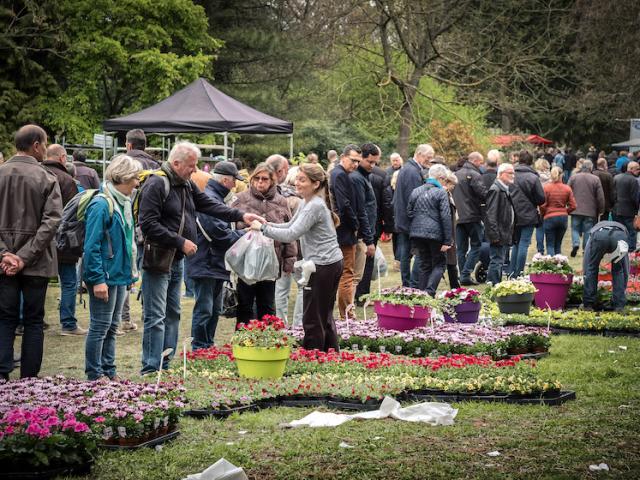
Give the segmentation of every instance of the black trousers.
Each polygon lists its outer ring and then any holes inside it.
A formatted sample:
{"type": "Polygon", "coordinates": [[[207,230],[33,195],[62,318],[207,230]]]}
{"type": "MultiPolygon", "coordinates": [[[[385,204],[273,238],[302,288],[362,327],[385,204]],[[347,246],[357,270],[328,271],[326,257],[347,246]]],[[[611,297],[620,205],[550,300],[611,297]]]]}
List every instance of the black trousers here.
{"type": "MultiPolygon", "coordinates": [[[[359,302],[360,297],[370,293],[370,286],[374,267],[374,263],[375,255],[370,257],[366,257],[365,266],[362,277],[360,281],[357,286],[355,293],[355,299],[356,303],[359,302]]],[[[377,246],[377,238],[374,242],[374,246],[377,246]]]]}
{"type": "Polygon", "coordinates": [[[248,285],[240,279],[238,279],[237,289],[238,303],[236,316],[237,318],[237,324],[242,323],[247,323],[252,319],[260,319],[265,315],[275,315],[275,281],[264,281],[258,282],[252,285],[248,285]],[[255,301],[256,309],[254,309],[254,303],[255,301]]]}
{"type": "Polygon", "coordinates": [[[459,279],[458,269],[457,264],[446,264],[447,271],[450,287],[452,289],[460,288],[461,286],[459,279]]]}
{"type": "Polygon", "coordinates": [[[20,377],[36,377],[40,371],[43,355],[44,327],[44,308],[48,281],[46,277],[28,276],[19,274],[14,276],[0,275],[0,378],[8,378],[9,373],[13,370],[15,330],[19,322],[20,312],[20,299],[21,293],[23,298],[23,320],[24,330],[21,346],[21,360],[20,377]]]}
{"type": "Polygon", "coordinates": [[[333,313],[339,283],[343,268],[343,259],[332,264],[326,265],[316,265],[316,271],[311,276],[307,285],[303,290],[303,328],[305,333],[302,346],[307,350],[316,349],[326,351],[332,348],[338,351],[339,343],[333,313]]]}
{"type": "Polygon", "coordinates": [[[414,250],[420,258],[420,270],[419,289],[423,290],[434,297],[439,284],[443,276],[446,265],[446,253],[439,251],[443,244],[439,241],[428,239],[412,238],[412,246],[414,250]]]}

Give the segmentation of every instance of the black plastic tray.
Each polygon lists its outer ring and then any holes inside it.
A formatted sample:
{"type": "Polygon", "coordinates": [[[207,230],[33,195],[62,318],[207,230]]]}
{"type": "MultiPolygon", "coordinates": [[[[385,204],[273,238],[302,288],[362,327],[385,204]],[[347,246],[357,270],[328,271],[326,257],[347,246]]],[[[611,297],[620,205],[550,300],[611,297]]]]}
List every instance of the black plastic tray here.
{"type": "Polygon", "coordinates": [[[93,460],[84,464],[64,467],[59,467],[50,469],[31,472],[0,472],[0,479],[5,480],[25,480],[48,479],[54,478],[60,476],[74,476],[87,475],[89,474],[94,463],[93,460]]]}
{"type": "Polygon", "coordinates": [[[545,405],[556,406],[570,400],[575,400],[576,396],[575,391],[562,391],[556,395],[546,395],[531,397],[520,396],[504,394],[449,394],[425,393],[415,392],[411,394],[414,400],[419,401],[431,401],[451,403],[456,402],[470,401],[493,402],[530,405],[545,405]]]}
{"type": "Polygon", "coordinates": [[[329,400],[328,397],[290,397],[281,399],[276,403],[280,406],[287,407],[313,407],[327,405],[329,400]]]}
{"type": "Polygon", "coordinates": [[[382,400],[376,402],[366,403],[362,403],[345,401],[334,399],[329,399],[326,403],[327,407],[335,409],[351,411],[370,411],[379,409],[381,404],[382,404],[382,400]]]}
{"type": "Polygon", "coordinates": [[[136,445],[110,445],[104,444],[98,445],[102,448],[108,450],[133,450],[150,447],[154,447],[165,443],[176,438],[181,433],[177,430],[166,434],[155,438],[146,442],[136,445]]]}
{"type": "Polygon", "coordinates": [[[195,418],[204,418],[208,417],[221,418],[226,418],[235,413],[242,413],[250,411],[254,411],[258,410],[258,406],[255,404],[250,404],[246,405],[242,405],[226,409],[193,409],[185,411],[183,415],[195,418]]]}
{"type": "Polygon", "coordinates": [[[576,395],[575,391],[562,391],[553,396],[542,395],[544,396],[533,397],[507,396],[506,403],[526,405],[540,405],[557,406],[562,404],[567,401],[576,399],[576,395]]]}

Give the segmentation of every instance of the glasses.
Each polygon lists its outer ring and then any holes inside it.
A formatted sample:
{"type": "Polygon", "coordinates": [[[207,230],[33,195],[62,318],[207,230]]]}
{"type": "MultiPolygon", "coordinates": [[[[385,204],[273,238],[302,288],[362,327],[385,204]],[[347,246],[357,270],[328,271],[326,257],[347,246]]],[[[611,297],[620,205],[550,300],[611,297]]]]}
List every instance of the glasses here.
{"type": "Polygon", "coordinates": [[[348,157],[350,161],[356,164],[359,164],[361,160],[358,158],[356,158],[348,157]]]}
{"type": "Polygon", "coordinates": [[[254,177],[253,179],[258,182],[267,182],[271,181],[271,178],[269,177],[254,177]]]}

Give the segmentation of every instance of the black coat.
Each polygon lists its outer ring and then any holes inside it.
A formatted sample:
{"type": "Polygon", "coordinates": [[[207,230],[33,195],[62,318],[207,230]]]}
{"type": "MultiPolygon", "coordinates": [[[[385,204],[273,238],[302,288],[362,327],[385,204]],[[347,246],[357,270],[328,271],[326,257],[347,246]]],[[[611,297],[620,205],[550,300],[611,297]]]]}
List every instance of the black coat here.
{"type": "Polygon", "coordinates": [[[527,165],[516,165],[514,169],[515,171],[515,178],[514,182],[510,187],[511,198],[516,212],[516,226],[524,226],[539,225],[540,219],[537,207],[545,202],[545,194],[537,172],[531,167],[527,165]]]}
{"type": "Polygon", "coordinates": [[[393,197],[394,217],[394,226],[396,232],[409,233],[410,220],[407,214],[408,201],[414,189],[419,187],[424,184],[423,173],[423,167],[413,159],[409,159],[401,168],[398,174],[395,192],[393,197]]]}
{"type": "Polygon", "coordinates": [[[613,207],[613,214],[619,216],[631,217],[635,216],[638,212],[639,205],[638,200],[639,189],[638,178],[629,172],[616,175],[613,180],[614,184],[613,193],[614,206],[613,207]]]}
{"type": "Polygon", "coordinates": [[[482,180],[482,175],[479,169],[470,162],[466,161],[463,165],[455,174],[458,180],[458,184],[453,191],[453,195],[458,214],[458,224],[475,223],[482,221],[482,207],[485,203],[487,190],[482,180]]]}
{"type": "Polygon", "coordinates": [[[370,180],[371,174],[359,166],[355,171],[350,174],[356,200],[358,218],[360,227],[358,231],[358,238],[362,239],[366,245],[370,245],[374,243],[374,239],[378,214],[377,203],[373,188],[370,180]]]}
{"type": "Polygon", "coordinates": [[[444,245],[452,245],[452,223],[449,199],[448,193],[442,188],[430,183],[424,185],[415,189],[410,196],[407,208],[407,214],[411,220],[410,229],[410,238],[417,238],[433,240],[437,241],[444,245]]]}
{"type": "MultiPolygon", "coordinates": [[[[163,178],[158,175],[150,175],[141,189],[139,204],[139,215],[138,222],[145,239],[170,248],[177,248],[176,259],[183,258],[182,248],[186,239],[197,242],[197,229],[194,216],[197,211],[231,222],[241,221],[244,213],[213,200],[199,190],[192,181],[182,181],[176,178],[172,172],[169,176],[171,184],[168,197],[164,198],[165,190],[163,178]],[[185,195],[185,224],[182,235],[178,236],[182,213],[182,199],[185,195]]],[[[164,163],[163,170],[169,168],[168,163],[164,163]]]]}
{"type": "Polygon", "coordinates": [[[496,181],[490,188],[487,196],[485,222],[485,235],[487,239],[492,245],[507,246],[513,244],[514,224],[515,214],[513,202],[509,191],[496,181]]]}
{"type": "Polygon", "coordinates": [[[611,211],[614,203],[613,198],[614,198],[613,185],[613,177],[610,173],[605,170],[600,170],[598,169],[591,172],[598,177],[601,183],[604,195],[605,206],[604,208],[605,214],[611,211]]]}
{"type": "Polygon", "coordinates": [[[340,220],[340,224],[336,229],[338,244],[341,246],[348,246],[357,244],[356,233],[359,227],[359,222],[357,214],[357,206],[355,198],[353,185],[348,173],[344,169],[339,163],[332,170],[330,176],[330,192],[332,207],[334,211],[340,220]]]}
{"type": "Polygon", "coordinates": [[[489,190],[495,181],[497,177],[497,169],[495,168],[487,168],[485,172],[482,173],[482,180],[485,187],[487,191],[489,190]]]}
{"type": "Polygon", "coordinates": [[[133,150],[127,151],[127,155],[136,160],[139,161],[143,169],[148,170],[155,170],[160,167],[153,157],[152,157],[144,151],[135,149],[133,150]]]}
{"type": "Polygon", "coordinates": [[[375,166],[369,178],[376,198],[377,206],[377,217],[375,233],[376,239],[380,237],[383,231],[387,231],[386,228],[387,223],[391,223],[391,229],[393,226],[393,204],[392,206],[393,193],[390,187],[387,192],[387,174],[382,168],[375,166]]]}

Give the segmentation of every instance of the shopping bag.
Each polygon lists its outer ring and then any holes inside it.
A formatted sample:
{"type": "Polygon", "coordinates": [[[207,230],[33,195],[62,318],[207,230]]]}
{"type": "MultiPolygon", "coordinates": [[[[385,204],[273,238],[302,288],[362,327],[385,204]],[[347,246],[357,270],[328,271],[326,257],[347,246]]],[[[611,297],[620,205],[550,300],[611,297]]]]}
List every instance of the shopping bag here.
{"type": "Polygon", "coordinates": [[[246,284],[251,285],[260,281],[275,280],[279,277],[279,264],[276,253],[273,240],[264,236],[260,231],[250,231],[234,243],[234,245],[225,253],[225,262],[228,269],[236,273],[246,284]]]}
{"type": "Polygon", "coordinates": [[[376,280],[378,277],[378,271],[380,274],[380,276],[386,276],[388,268],[385,256],[380,247],[376,247],[374,259],[374,263],[372,275],[372,280],[376,280]]]}

